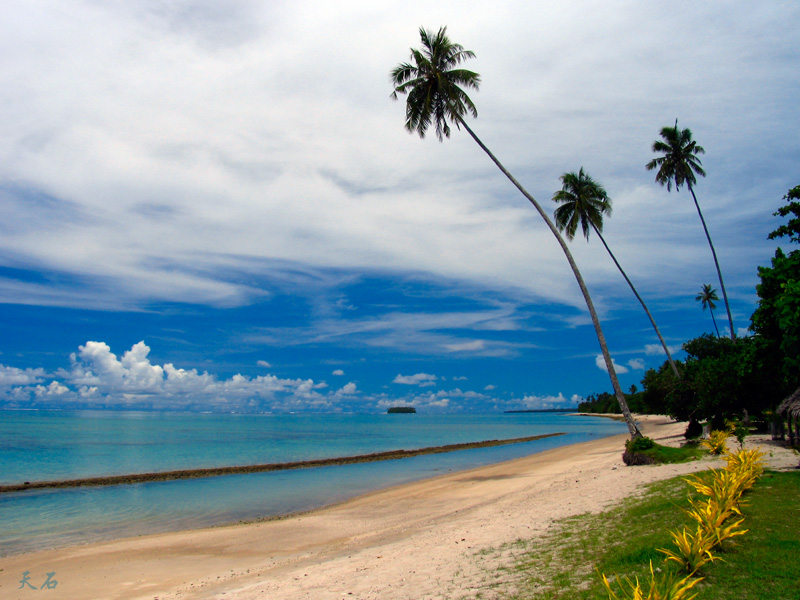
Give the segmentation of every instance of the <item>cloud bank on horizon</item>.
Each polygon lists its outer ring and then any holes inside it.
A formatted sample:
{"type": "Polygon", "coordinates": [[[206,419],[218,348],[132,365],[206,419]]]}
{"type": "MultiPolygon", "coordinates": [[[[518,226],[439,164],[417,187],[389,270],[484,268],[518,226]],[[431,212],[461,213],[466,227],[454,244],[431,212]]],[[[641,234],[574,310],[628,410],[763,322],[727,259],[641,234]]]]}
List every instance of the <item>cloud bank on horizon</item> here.
{"type": "MultiPolygon", "coordinates": [[[[436,2],[245,2],[32,0],[6,6],[0,28],[0,108],[5,116],[0,126],[0,309],[9,329],[0,345],[0,378],[6,399],[122,406],[132,398],[184,407],[200,403],[287,410],[296,405],[328,410],[417,400],[437,407],[551,405],[597,389],[604,373],[579,291],[557,245],[536,215],[468,137],[457,129],[445,143],[409,136],[403,127],[404,106],[390,101],[389,71],[419,44],[418,28],[446,25],[452,39],[478,55],[466,67],[482,73],[481,91],[471,95],[479,110],[475,131],[546,208],[563,172],[583,168],[606,187],[615,204],[603,234],[663,325],[671,347],[709,328],[692,297],[717,275],[687,191],[667,193],[644,168],[659,130],[678,119],[706,150],[697,192],[717,248],[738,328],[745,326],[756,302],[757,266],[767,262],[777,244],[765,240],[781,197],[793,185],[800,148],[795,33],[800,25],[800,6],[793,2],[669,5],[631,0],[606,3],[436,2]],[[204,316],[204,336],[163,319],[147,336],[138,333],[142,313],[204,316]],[[109,350],[155,337],[163,359],[154,365],[138,343],[118,358],[109,350]],[[112,334],[85,324],[115,314],[129,329],[112,334]],[[476,391],[434,389],[467,373],[476,391]],[[328,386],[324,378],[346,374],[345,384],[328,386]],[[71,353],[80,345],[68,367],[53,352],[71,353]],[[75,311],[97,311],[89,318],[75,318],[75,311]],[[200,348],[225,347],[214,355],[200,348]]],[[[664,358],[630,303],[629,291],[596,240],[575,239],[571,246],[606,324],[620,371],[634,378],[664,358]]]]}
{"type": "MultiPolygon", "coordinates": [[[[179,368],[169,363],[160,366],[149,359],[150,349],[143,341],[136,343],[119,358],[105,342],[89,341],[70,356],[70,366],[49,374],[42,369],[21,369],[0,365],[0,402],[6,408],[65,408],[82,409],[105,408],[140,410],[209,410],[238,412],[379,411],[400,403],[434,411],[445,409],[465,412],[486,410],[490,396],[454,387],[444,390],[395,394],[363,394],[352,380],[334,391],[325,381],[285,379],[270,375],[251,377],[238,374],[226,379],[194,369],[179,368]]],[[[575,405],[580,397],[559,397],[527,396],[514,401],[511,407],[519,409],[541,409],[575,405]]],[[[392,383],[421,387],[436,386],[441,377],[419,372],[408,376],[398,375],[392,383]]],[[[342,371],[336,370],[332,374],[338,377],[342,371]]]]}

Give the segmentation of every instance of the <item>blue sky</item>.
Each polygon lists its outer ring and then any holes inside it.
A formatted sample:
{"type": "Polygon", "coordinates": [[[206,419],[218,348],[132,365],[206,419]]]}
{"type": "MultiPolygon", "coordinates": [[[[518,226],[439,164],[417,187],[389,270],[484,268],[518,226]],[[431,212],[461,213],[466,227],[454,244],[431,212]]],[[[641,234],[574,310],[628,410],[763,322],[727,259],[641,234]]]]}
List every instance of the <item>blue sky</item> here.
{"type": "MultiPolygon", "coordinates": [[[[800,10],[795,2],[409,2],[239,2],[34,0],[5,6],[0,39],[0,109],[0,407],[74,407],[270,411],[379,411],[399,403],[431,411],[488,411],[573,405],[578,397],[611,389],[583,300],[560,249],[535,212],[464,132],[442,143],[409,135],[403,128],[404,105],[390,100],[389,71],[419,43],[417,28],[447,25],[451,37],[478,55],[468,66],[483,75],[474,130],[549,212],[561,173],[582,168],[605,186],[615,205],[603,232],[643,296],[671,347],[712,329],[710,315],[693,299],[705,282],[718,288],[713,261],[689,194],[661,188],[644,168],[660,128],[678,120],[706,150],[697,193],[719,255],[737,327],[743,334],[756,303],[757,266],[767,264],[777,245],[765,237],[779,223],[771,214],[797,182],[800,60],[795,42],[800,10]]],[[[626,389],[664,359],[649,323],[598,241],[579,238],[570,244],[600,313],[608,343],[626,389]]]]}

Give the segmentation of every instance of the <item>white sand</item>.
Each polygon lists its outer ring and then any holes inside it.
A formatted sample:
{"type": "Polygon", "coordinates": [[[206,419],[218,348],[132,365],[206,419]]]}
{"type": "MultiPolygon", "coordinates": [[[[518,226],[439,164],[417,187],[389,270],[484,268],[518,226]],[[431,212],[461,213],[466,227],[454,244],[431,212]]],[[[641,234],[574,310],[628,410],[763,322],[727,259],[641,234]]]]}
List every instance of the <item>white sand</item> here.
{"type": "MultiPolygon", "coordinates": [[[[503,555],[487,550],[542,534],[557,519],[587,512],[596,512],[621,499],[637,493],[645,483],[722,465],[721,461],[709,459],[686,464],[651,467],[624,467],[621,457],[625,435],[560,448],[505,463],[452,474],[371,493],[332,507],[277,521],[148,536],[0,559],[0,598],[56,600],[113,599],[310,599],[317,600],[350,599],[410,600],[458,598],[483,590],[490,598],[493,568],[503,555]],[[38,587],[49,572],[55,572],[56,588],[43,590],[19,589],[23,571],[29,571],[32,584],[38,587]]],[[[663,444],[679,444],[686,425],[660,417],[639,417],[643,432],[663,444]]],[[[749,440],[772,452],[766,459],[773,468],[793,468],[799,461],[788,449],[770,446],[765,437],[749,440]]]]}

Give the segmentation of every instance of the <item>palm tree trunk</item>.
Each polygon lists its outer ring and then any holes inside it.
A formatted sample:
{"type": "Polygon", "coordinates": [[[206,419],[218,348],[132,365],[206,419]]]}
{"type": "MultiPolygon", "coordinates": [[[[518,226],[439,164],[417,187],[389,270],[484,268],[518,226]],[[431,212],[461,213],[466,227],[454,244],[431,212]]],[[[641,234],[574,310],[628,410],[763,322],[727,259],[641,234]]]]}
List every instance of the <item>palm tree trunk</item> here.
{"type": "Polygon", "coordinates": [[[542,217],[560,245],[566,257],[575,276],[588,308],[601,348],[602,353],[612,384],[616,397],[632,438],[641,437],[642,435],[635,423],[618,380],[602,329],[598,317],[587,288],[573,257],[566,243],[548,216],[539,204],[508,171],[482,142],[463,119],[459,117],[459,122],[468,132],[474,140],[484,151],[501,171],[530,202],[542,217]]]}
{"type": "Polygon", "coordinates": [[[648,317],[666,354],[667,358],[676,377],[679,381],[681,378],[680,373],[658,328],[654,319],[643,300],[638,293],[634,286],[610,249],[600,231],[593,223],[592,225],[593,229],[603,244],[615,264],[644,310],[648,317]]]}
{"type": "Polygon", "coordinates": [[[706,235],[709,245],[711,249],[721,288],[729,322],[731,339],[735,340],[736,337],[732,319],[731,312],[726,291],[716,253],[707,227],[692,186],[691,182],[687,181],[688,188],[694,200],[695,205],[706,235]]]}
{"type": "Polygon", "coordinates": [[[711,317],[712,315],[712,320],[714,324],[716,332],[718,336],[718,339],[721,338],[719,331],[713,312],[713,308],[710,308],[709,306],[711,317]]]}

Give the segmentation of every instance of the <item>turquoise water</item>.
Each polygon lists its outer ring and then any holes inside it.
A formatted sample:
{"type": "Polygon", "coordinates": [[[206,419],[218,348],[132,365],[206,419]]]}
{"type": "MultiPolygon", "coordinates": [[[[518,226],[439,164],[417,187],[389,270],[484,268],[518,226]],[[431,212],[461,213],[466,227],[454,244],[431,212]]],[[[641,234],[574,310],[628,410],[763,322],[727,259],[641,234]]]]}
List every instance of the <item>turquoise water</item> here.
{"type": "Polygon", "coordinates": [[[626,432],[625,424],[607,419],[550,413],[459,415],[225,415],[89,411],[0,411],[0,483],[11,483],[181,469],[293,461],[497,439],[507,439],[564,431],[567,435],[525,443],[364,464],[116,486],[26,491],[0,495],[0,556],[41,549],[156,532],[171,531],[285,514],[315,508],[383,487],[520,457],[563,445],[626,432]]]}

